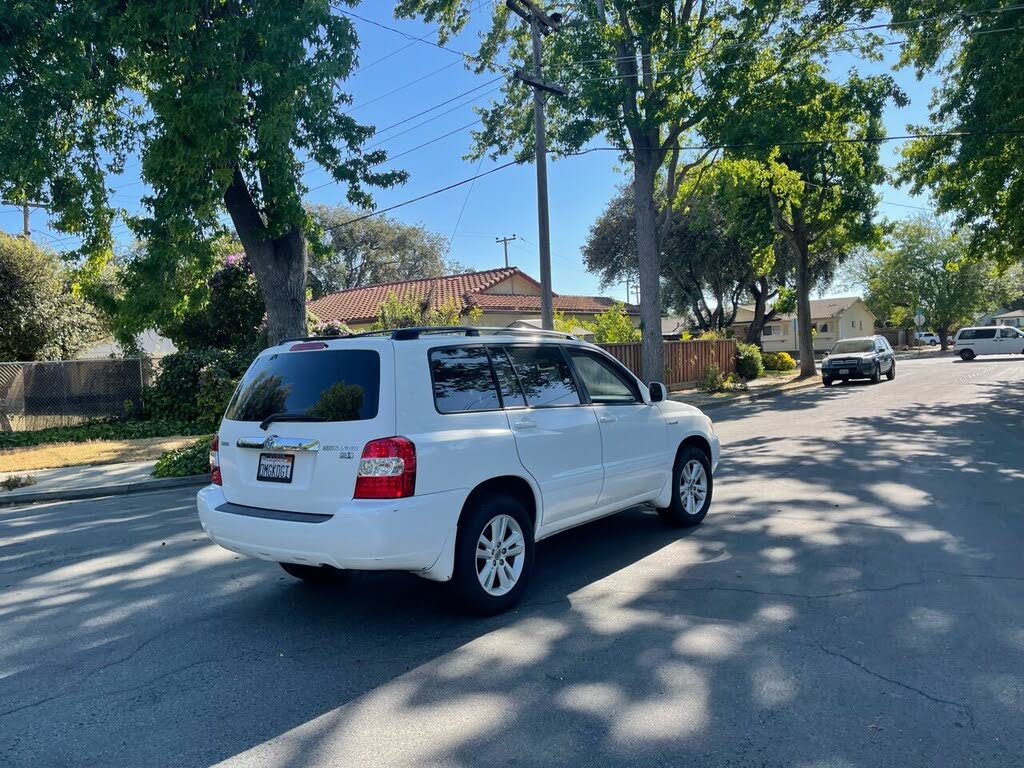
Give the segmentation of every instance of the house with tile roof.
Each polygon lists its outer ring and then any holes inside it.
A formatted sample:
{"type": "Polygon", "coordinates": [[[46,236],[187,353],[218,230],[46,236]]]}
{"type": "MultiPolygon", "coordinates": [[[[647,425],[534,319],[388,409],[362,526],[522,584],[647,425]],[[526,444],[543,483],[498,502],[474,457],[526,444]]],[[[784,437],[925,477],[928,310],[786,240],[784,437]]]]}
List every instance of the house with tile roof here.
{"type": "MultiPolygon", "coordinates": [[[[391,293],[404,300],[411,298],[420,302],[427,308],[456,304],[465,315],[477,306],[483,312],[479,325],[505,327],[519,321],[540,319],[540,283],[515,266],[432,278],[417,279],[372,285],[344,290],[309,302],[308,309],[321,320],[327,322],[344,322],[354,330],[366,330],[376,319],[381,305],[391,293]]],[[[615,300],[603,297],[556,294],[552,295],[554,309],[582,321],[589,321],[615,304],[615,300]]],[[[626,305],[626,313],[639,323],[639,306],[626,305]]]]}
{"type": "MultiPolygon", "coordinates": [[[[814,352],[826,352],[840,339],[875,335],[875,316],[860,297],[842,297],[835,298],[811,300],[810,304],[813,327],[815,331],[814,342],[814,352]]],[[[762,337],[762,347],[765,352],[796,352],[798,348],[798,322],[796,313],[788,313],[765,325],[762,337]]],[[[754,315],[754,307],[743,306],[738,309],[733,325],[738,337],[744,338],[754,315]]]]}

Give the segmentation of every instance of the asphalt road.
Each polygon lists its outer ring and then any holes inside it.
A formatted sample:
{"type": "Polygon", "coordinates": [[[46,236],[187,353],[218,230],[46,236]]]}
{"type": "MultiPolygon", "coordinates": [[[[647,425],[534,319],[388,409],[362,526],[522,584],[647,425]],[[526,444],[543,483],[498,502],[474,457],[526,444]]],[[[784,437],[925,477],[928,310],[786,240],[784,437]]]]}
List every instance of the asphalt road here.
{"type": "Polygon", "coordinates": [[[961,363],[947,358],[901,363],[895,382],[816,389],[713,411],[725,448],[712,511],[701,528],[682,534],[667,530],[648,511],[632,510],[540,544],[535,585],[522,608],[485,622],[451,612],[443,587],[400,574],[355,575],[338,588],[309,589],[265,563],[236,558],[203,539],[188,491],[0,510],[0,765],[9,766],[543,766],[1020,766],[1024,741],[1024,358],[961,363]]]}

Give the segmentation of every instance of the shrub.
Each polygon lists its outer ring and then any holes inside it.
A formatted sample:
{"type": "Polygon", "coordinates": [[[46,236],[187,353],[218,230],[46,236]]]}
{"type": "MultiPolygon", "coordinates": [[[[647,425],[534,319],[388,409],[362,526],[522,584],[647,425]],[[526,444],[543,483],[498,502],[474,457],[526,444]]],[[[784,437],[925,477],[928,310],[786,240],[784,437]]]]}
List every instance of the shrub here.
{"type": "Polygon", "coordinates": [[[719,366],[714,363],[710,363],[704,370],[698,383],[698,388],[703,391],[709,393],[714,393],[722,391],[725,387],[725,379],[719,366]]]}
{"type": "Polygon", "coordinates": [[[772,371],[788,371],[795,370],[796,366],[796,362],[792,356],[785,352],[775,352],[773,353],[766,353],[762,356],[765,369],[772,371]]]}
{"type": "Polygon", "coordinates": [[[154,477],[182,477],[194,475],[205,474],[209,472],[209,454],[212,436],[206,436],[186,446],[166,452],[157,460],[153,473],[154,477]]]}
{"type": "Polygon", "coordinates": [[[144,394],[145,413],[150,418],[198,423],[204,425],[212,424],[222,414],[236,382],[248,364],[248,356],[239,353],[206,349],[178,352],[163,358],[157,382],[144,394]]]}
{"type": "Polygon", "coordinates": [[[0,482],[0,486],[9,492],[19,488],[31,486],[36,484],[35,476],[29,475],[22,476],[12,475],[0,482]]]}
{"type": "Polygon", "coordinates": [[[748,389],[746,382],[739,376],[735,373],[731,373],[725,378],[724,389],[732,391],[747,391],[748,389]]]}
{"type": "Polygon", "coordinates": [[[762,355],[757,346],[741,342],[736,344],[736,366],[739,377],[745,380],[752,380],[758,378],[763,375],[765,369],[762,360],[762,355]]]}

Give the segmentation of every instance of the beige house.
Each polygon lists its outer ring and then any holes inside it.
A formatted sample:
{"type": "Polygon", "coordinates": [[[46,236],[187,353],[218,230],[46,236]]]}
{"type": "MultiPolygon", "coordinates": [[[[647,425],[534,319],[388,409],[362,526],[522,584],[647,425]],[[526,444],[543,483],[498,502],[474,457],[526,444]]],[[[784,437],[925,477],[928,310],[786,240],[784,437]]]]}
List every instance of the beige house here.
{"type": "Polygon", "coordinates": [[[995,324],[1015,327],[1020,328],[1024,328],[1024,310],[1016,310],[1014,311],[1006,312],[999,314],[994,317],[995,324]]]}
{"type": "MultiPolygon", "coordinates": [[[[325,296],[308,304],[308,309],[321,320],[327,322],[345,322],[352,330],[367,330],[377,318],[380,306],[391,292],[401,299],[415,299],[428,308],[456,304],[465,315],[478,306],[482,314],[478,324],[482,326],[506,327],[513,324],[540,320],[540,283],[514,266],[440,277],[379,284],[350,289],[325,296]]],[[[554,310],[586,323],[615,304],[615,300],[604,297],[553,294],[554,310]]],[[[639,307],[626,304],[626,313],[639,323],[639,307]]]]}
{"type": "MultiPolygon", "coordinates": [[[[810,300],[814,331],[814,352],[827,352],[838,340],[873,335],[875,331],[875,317],[860,297],[843,297],[841,298],[810,300]]],[[[796,352],[798,347],[798,323],[796,314],[792,313],[766,324],[762,337],[762,347],[765,352],[796,352]]],[[[738,336],[743,336],[753,319],[754,312],[752,307],[739,307],[734,324],[738,336]]]]}

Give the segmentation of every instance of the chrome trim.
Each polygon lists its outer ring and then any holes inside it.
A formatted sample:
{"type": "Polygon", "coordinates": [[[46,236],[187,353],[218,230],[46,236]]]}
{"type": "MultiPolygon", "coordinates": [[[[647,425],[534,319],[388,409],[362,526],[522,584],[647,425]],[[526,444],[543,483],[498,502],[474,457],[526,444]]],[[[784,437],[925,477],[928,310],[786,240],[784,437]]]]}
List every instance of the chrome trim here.
{"type": "Polygon", "coordinates": [[[318,440],[306,438],[298,438],[280,437],[276,435],[269,436],[245,437],[238,438],[235,442],[237,447],[272,450],[318,452],[321,448],[318,440]]]}

